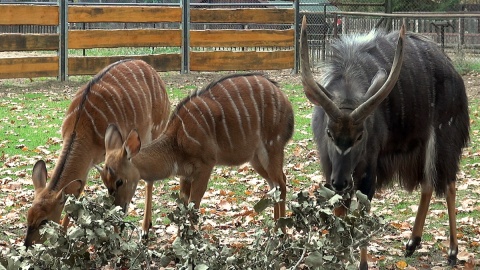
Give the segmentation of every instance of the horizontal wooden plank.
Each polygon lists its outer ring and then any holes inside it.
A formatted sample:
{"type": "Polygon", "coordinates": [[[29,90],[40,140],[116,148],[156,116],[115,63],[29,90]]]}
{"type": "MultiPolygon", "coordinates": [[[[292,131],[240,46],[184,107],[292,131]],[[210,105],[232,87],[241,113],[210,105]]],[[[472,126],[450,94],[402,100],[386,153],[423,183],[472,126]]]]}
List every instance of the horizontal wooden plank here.
{"type": "Polygon", "coordinates": [[[294,10],[292,9],[257,8],[239,9],[201,9],[193,8],[190,12],[191,16],[189,20],[193,23],[247,23],[270,24],[294,24],[294,10]]]}
{"type": "Polygon", "coordinates": [[[59,19],[59,10],[58,6],[32,5],[1,5],[0,18],[0,25],[58,25],[59,19]]]}
{"type": "Polygon", "coordinates": [[[51,56],[47,57],[32,57],[10,58],[0,58],[0,78],[4,79],[9,78],[23,78],[46,77],[54,77],[58,76],[59,72],[58,68],[59,64],[59,60],[57,56],[51,56]]]}
{"type": "Polygon", "coordinates": [[[124,30],[73,30],[69,31],[69,36],[68,45],[70,49],[104,48],[127,47],[180,47],[182,39],[181,34],[181,30],[148,29],[126,29],[124,30]]]}
{"type": "Polygon", "coordinates": [[[68,64],[68,70],[69,76],[78,75],[93,75],[97,73],[105,67],[114,62],[124,59],[141,59],[148,63],[152,66],[158,71],[181,71],[181,54],[160,54],[158,55],[147,55],[125,56],[96,57],[69,57],[68,64]]]}
{"type": "Polygon", "coordinates": [[[293,28],[288,30],[220,30],[190,31],[190,46],[195,47],[294,47],[294,37],[295,33],[293,28]]]}
{"type": "Polygon", "coordinates": [[[85,22],[93,23],[98,22],[132,22],[137,23],[144,22],[142,23],[157,22],[181,22],[182,11],[180,7],[143,6],[70,6],[68,10],[69,14],[68,19],[70,23],[85,22]]]}
{"type": "Polygon", "coordinates": [[[258,52],[253,51],[249,52],[233,52],[229,51],[209,52],[190,52],[190,71],[229,71],[252,70],[268,70],[289,69],[294,67],[294,53],[293,49],[288,51],[258,52]]]}
{"type": "Polygon", "coordinates": [[[0,34],[0,51],[24,51],[47,50],[58,50],[59,44],[59,34],[0,34]]]}

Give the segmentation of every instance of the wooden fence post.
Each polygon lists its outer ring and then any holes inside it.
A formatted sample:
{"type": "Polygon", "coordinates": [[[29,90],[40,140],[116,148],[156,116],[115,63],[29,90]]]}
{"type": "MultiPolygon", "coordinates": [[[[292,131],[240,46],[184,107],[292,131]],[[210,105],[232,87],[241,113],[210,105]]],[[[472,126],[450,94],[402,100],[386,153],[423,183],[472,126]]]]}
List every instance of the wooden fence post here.
{"type": "Polygon", "coordinates": [[[181,24],[182,30],[182,41],[181,56],[182,54],[181,63],[181,74],[184,74],[189,73],[190,69],[189,57],[190,49],[190,0],[183,0],[181,1],[182,5],[182,20],[181,24]]]}
{"type": "Polygon", "coordinates": [[[58,25],[59,43],[59,49],[58,53],[59,59],[59,77],[60,81],[66,81],[68,78],[68,1],[62,0],[58,0],[59,10],[59,21],[58,25]]]}

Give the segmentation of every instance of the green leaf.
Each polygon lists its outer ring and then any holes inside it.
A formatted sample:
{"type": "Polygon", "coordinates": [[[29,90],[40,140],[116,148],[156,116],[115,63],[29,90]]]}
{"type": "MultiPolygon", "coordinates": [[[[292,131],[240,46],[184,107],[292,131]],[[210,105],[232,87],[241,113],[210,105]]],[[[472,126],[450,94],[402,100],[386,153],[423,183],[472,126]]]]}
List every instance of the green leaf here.
{"type": "Polygon", "coordinates": [[[183,248],[182,242],[180,237],[177,237],[172,244],[173,250],[177,256],[182,257],[183,257],[188,253],[184,247],[183,248]]]}
{"type": "Polygon", "coordinates": [[[194,269],[197,270],[206,270],[210,268],[206,265],[204,264],[198,264],[200,265],[196,265],[194,269]]]}
{"type": "Polygon", "coordinates": [[[166,256],[162,256],[160,260],[160,265],[163,267],[167,267],[170,263],[173,260],[170,257],[166,256]]]}
{"type": "Polygon", "coordinates": [[[264,197],[258,202],[254,205],[254,208],[255,212],[259,213],[263,212],[266,208],[273,205],[274,203],[272,199],[268,197],[264,197]]]}
{"type": "Polygon", "coordinates": [[[328,202],[330,205],[334,205],[334,206],[338,204],[338,202],[339,202],[343,199],[341,195],[336,194],[328,200],[328,202]]]}
{"type": "Polygon", "coordinates": [[[313,251],[315,252],[310,253],[306,259],[305,260],[305,264],[310,267],[319,269],[323,264],[323,257],[321,253],[317,251],[313,251]]]}
{"type": "Polygon", "coordinates": [[[277,220],[277,226],[281,228],[287,227],[292,228],[295,224],[294,225],[295,221],[292,218],[288,217],[283,217],[277,220]]]}
{"type": "Polygon", "coordinates": [[[356,192],[357,199],[359,203],[359,204],[364,211],[368,212],[370,211],[371,203],[367,196],[361,192],[359,191],[356,192]]]}
{"type": "Polygon", "coordinates": [[[322,185],[316,190],[316,194],[317,196],[322,202],[327,201],[335,195],[335,192],[322,185]]]}

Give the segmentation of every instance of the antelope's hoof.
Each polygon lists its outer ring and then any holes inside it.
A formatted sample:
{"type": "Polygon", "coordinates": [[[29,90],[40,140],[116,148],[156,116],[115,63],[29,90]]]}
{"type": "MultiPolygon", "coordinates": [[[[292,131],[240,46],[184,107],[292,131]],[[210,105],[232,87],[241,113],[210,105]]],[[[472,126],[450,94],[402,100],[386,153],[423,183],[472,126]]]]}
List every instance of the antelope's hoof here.
{"type": "Polygon", "coordinates": [[[148,240],[148,231],[144,231],[142,230],[141,236],[142,240],[148,240]]]}
{"type": "Polygon", "coordinates": [[[146,229],[145,226],[143,228],[141,233],[141,237],[143,240],[147,240],[148,239],[148,235],[149,231],[153,226],[151,220],[149,223],[148,221],[148,226],[146,229]]]}
{"type": "Polygon", "coordinates": [[[448,265],[453,267],[454,266],[457,264],[457,257],[458,251],[458,247],[454,248],[456,249],[450,249],[449,252],[448,261],[448,265]]]}
{"type": "Polygon", "coordinates": [[[360,270],[368,270],[368,263],[366,262],[360,262],[359,269],[360,270]]]}
{"type": "Polygon", "coordinates": [[[416,237],[412,238],[407,242],[406,247],[405,256],[408,257],[412,255],[416,249],[421,247],[421,237],[416,237]]]}

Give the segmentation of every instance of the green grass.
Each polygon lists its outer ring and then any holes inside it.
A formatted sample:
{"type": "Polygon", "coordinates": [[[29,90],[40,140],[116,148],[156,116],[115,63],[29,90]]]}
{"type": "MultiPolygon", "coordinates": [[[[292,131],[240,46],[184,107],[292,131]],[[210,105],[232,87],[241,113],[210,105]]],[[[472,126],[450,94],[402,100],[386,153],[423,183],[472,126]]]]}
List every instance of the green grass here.
{"type": "Polygon", "coordinates": [[[470,72],[479,72],[480,70],[480,62],[478,59],[474,59],[468,58],[464,55],[461,54],[463,53],[458,53],[454,55],[453,55],[452,59],[455,69],[461,74],[466,74],[470,72]]]}
{"type": "Polygon", "coordinates": [[[17,97],[7,100],[3,100],[0,104],[0,119],[2,119],[1,129],[2,131],[2,139],[4,146],[0,149],[4,154],[10,156],[20,154],[24,154],[32,152],[36,153],[38,146],[45,146],[51,151],[57,151],[60,145],[52,143],[51,138],[60,138],[61,136],[58,131],[63,119],[63,108],[69,105],[69,100],[52,97],[46,98],[44,94],[40,93],[28,93],[21,97],[17,97]],[[12,113],[16,114],[14,118],[10,117],[12,113]],[[48,111],[48,114],[43,114],[42,111],[48,111]],[[44,125],[45,121],[49,124],[44,125]]]}
{"type": "Polygon", "coordinates": [[[104,48],[82,49],[69,49],[69,55],[74,56],[109,56],[130,55],[142,55],[159,54],[180,53],[180,48],[176,47],[119,47],[117,48],[104,48]]]}

